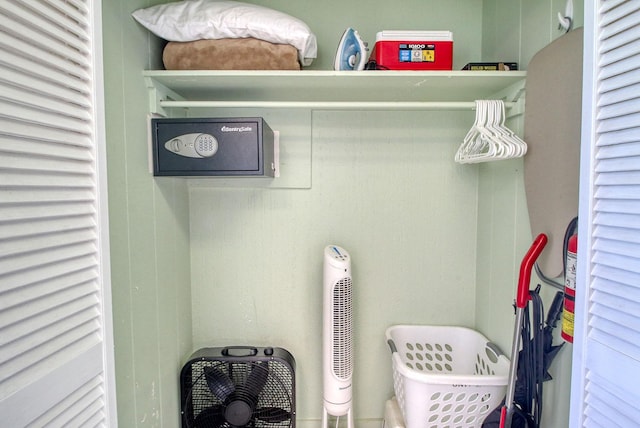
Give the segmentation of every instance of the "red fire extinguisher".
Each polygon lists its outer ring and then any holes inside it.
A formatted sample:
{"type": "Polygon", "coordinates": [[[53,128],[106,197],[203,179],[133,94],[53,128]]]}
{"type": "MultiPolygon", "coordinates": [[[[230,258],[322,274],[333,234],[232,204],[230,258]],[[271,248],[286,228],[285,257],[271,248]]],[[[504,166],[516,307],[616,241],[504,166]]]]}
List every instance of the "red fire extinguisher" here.
{"type": "Polygon", "coordinates": [[[568,240],[566,255],[566,266],[564,290],[564,302],[562,320],[562,328],[561,335],[564,340],[570,343],[573,343],[574,330],[575,304],[576,276],[577,252],[578,236],[574,233],[568,240]]]}

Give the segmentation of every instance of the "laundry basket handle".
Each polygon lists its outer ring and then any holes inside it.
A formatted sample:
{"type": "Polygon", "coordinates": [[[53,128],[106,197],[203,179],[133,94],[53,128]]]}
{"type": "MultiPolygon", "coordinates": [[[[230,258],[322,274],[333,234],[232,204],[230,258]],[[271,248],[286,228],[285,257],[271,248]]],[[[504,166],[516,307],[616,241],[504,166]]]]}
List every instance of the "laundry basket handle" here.
{"type": "Polygon", "coordinates": [[[393,340],[392,339],[388,339],[387,343],[392,353],[396,353],[397,352],[397,348],[393,340]]]}
{"type": "Polygon", "coordinates": [[[486,345],[486,349],[485,351],[488,357],[492,363],[496,363],[497,362],[499,357],[504,355],[504,354],[498,346],[498,345],[492,342],[487,342],[486,345]]]}
{"type": "Polygon", "coordinates": [[[539,234],[524,257],[521,263],[516,302],[516,306],[519,308],[524,308],[530,298],[529,293],[529,286],[532,269],[537,259],[543,250],[548,240],[547,236],[544,234],[539,234]]]}

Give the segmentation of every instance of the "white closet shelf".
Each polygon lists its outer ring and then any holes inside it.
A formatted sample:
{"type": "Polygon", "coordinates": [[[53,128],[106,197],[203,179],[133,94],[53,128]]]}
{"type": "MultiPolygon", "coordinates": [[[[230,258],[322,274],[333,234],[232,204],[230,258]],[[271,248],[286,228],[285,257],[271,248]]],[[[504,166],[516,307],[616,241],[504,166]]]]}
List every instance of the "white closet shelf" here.
{"type": "Polygon", "coordinates": [[[523,71],[477,72],[473,71],[177,71],[150,70],[143,72],[149,91],[151,112],[165,114],[165,109],[176,108],[253,107],[270,108],[353,109],[474,109],[476,99],[504,99],[508,108],[520,99],[527,73],[523,71]]]}

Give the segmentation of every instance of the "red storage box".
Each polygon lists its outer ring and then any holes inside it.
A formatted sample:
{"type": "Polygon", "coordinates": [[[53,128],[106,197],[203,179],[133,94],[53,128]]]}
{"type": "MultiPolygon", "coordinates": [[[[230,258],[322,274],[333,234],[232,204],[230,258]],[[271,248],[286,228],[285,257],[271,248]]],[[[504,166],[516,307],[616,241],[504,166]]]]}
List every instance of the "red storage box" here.
{"type": "Polygon", "coordinates": [[[377,69],[400,70],[453,70],[453,44],[452,33],[448,31],[388,31],[377,32],[375,45],[370,54],[369,62],[374,61],[377,69]]]}

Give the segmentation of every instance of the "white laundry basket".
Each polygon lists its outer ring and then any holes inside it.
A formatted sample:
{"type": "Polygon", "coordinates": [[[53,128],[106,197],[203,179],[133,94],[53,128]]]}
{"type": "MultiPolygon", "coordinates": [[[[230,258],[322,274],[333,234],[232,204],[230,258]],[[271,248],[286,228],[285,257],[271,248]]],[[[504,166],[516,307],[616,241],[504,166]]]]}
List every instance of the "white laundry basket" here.
{"type": "Polygon", "coordinates": [[[438,326],[397,325],[387,328],[386,337],[392,352],[392,362],[395,393],[407,428],[479,428],[489,413],[499,405],[505,396],[510,362],[498,349],[481,334],[471,329],[462,327],[438,326]]]}

